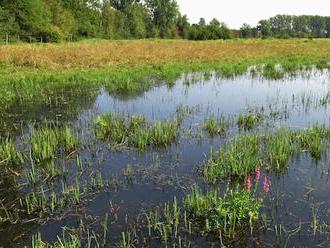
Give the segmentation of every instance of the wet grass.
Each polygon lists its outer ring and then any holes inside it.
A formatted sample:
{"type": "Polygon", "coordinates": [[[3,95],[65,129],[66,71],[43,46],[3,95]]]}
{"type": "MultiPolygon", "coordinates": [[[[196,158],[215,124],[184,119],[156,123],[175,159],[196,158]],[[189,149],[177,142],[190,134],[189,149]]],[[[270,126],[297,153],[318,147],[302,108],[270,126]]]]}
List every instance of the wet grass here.
{"type": "Polygon", "coordinates": [[[52,244],[49,244],[42,241],[41,236],[40,234],[36,234],[32,239],[31,246],[33,248],[78,248],[82,247],[81,241],[80,241],[79,237],[75,235],[71,235],[68,237],[57,237],[57,241],[52,244]]]}
{"type": "Polygon", "coordinates": [[[316,125],[311,128],[305,130],[295,131],[291,131],[284,129],[280,129],[274,133],[258,134],[249,133],[240,135],[236,137],[224,147],[220,148],[216,153],[212,151],[207,165],[203,171],[203,175],[208,181],[213,182],[230,176],[239,177],[244,177],[255,172],[260,164],[267,170],[271,170],[280,171],[288,167],[290,159],[293,154],[299,154],[303,152],[309,152],[314,159],[320,159],[322,154],[329,143],[329,128],[325,126],[318,126],[316,125]]]}
{"type": "Polygon", "coordinates": [[[237,191],[230,191],[226,193],[221,197],[218,192],[219,191],[214,190],[204,193],[197,187],[195,187],[190,194],[184,198],[184,206],[186,207],[192,222],[198,225],[205,232],[219,233],[219,230],[223,235],[230,236],[235,236],[238,230],[243,231],[250,227],[252,228],[252,224],[259,220],[259,210],[262,206],[247,190],[237,191]]]}
{"type": "Polygon", "coordinates": [[[224,135],[229,128],[230,126],[230,120],[225,118],[226,117],[222,117],[218,119],[211,117],[212,118],[207,118],[204,122],[204,130],[206,130],[209,134],[212,137],[216,135],[224,135]]]}
{"type": "Polygon", "coordinates": [[[237,124],[240,129],[249,130],[261,124],[264,119],[264,117],[263,113],[256,111],[258,112],[253,112],[245,114],[239,114],[238,118],[237,119],[237,124]]]}
{"type": "Polygon", "coordinates": [[[22,153],[18,151],[17,150],[14,143],[10,138],[5,138],[7,139],[0,140],[0,167],[5,166],[9,166],[9,167],[17,165],[20,165],[24,161],[22,153]]]}
{"type": "Polygon", "coordinates": [[[45,128],[41,128],[33,131],[31,137],[30,143],[31,145],[31,155],[33,160],[39,163],[43,161],[52,160],[56,158],[59,154],[61,150],[68,155],[73,152],[76,148],[78,142],[77,137],[68,126],[62,129],[58,128],[51,128],[47,127],[45,128]]]}
{"type": "Polygon", "coordinates": [[[179,129],[179,123],[176,121],[157,121],[151,124],[148,123],[145,116],[133,116],[126,118],[121,115],[106,114],[98,117],[95,123],[95,132],[97,137],[110,143],[113,147],[128,146],[132,146],[142,150],[150,146],[159,147],[164,147],[177,140],[179,129]]]}

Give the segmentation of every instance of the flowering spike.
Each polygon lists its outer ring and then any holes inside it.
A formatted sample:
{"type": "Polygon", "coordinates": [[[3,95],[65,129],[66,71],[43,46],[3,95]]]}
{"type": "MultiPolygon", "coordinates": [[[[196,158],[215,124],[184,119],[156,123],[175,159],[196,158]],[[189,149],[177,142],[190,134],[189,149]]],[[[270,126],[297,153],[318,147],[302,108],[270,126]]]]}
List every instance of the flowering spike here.
{"type": "Polygon", "coordinates": [[[267,194],[269,191],[269,186],[270,188],[269,181],[266,175],[265,174],[263,184],[264,190],[267,194]]]}
{"type": "Polygon", "coordinates": [[[251,178],[249,175],[246,180],[246,188],[248,192],[250,192],[251,184],[251,178]]]}
{"type": "Polygon", "coordinates": [[[260,159],[258,162],[258,166],[256,172],[256,179],[259,183],[260,177],[260,159]]]}

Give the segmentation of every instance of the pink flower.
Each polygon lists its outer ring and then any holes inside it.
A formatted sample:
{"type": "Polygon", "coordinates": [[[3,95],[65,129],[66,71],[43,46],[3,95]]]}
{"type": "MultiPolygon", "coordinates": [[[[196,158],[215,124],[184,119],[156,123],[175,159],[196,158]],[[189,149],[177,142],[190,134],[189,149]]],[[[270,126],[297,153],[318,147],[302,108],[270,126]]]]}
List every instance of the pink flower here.
{"type": "Polygon", "coordinates": [[[249,175],[246,180],[246,188],[248,192],[250,192],[251,184],[251,179],[249,175]]]}
{"type": "Polygon", "coordinates": [[[256,179],[259,183],[260,177],[260,161],[258,161],[258,166],[256,172],[256,179]]]}
{"type": "Polygon", "coordinates": [[[266,175],[264,176],[263,187],[265,192],[268,193],[269,192],[270,184],[269,186],[269,181],[266,175]]]}

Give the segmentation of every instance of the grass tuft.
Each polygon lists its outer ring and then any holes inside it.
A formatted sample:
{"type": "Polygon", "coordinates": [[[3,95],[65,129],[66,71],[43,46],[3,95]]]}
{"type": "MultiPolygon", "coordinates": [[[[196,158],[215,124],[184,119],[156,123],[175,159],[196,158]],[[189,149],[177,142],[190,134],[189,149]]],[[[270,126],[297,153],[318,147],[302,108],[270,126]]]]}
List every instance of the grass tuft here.
{"type": "Polygon", "coordinates": [[[66,154],[73,152],[76,148],[78,141],[76,136],[68,126],[63,129],[55,128],[51,128],[45,127],[47,128],[42,128],[33,131],[30,142],[31,144],[31,153],[32,157],[36,162],[40,162],[48,160],[52,160],[55,159],[62,149],[66,154]]]}
{"type": "Polygon", "coordinates": [[[157,121],[152,124],[148,124],[145,116],[133,116],[126,119],[121,115],[106,114],[108,115],[99,116],[95,123],[95,133],[98,138],[108,141],[114,146],[123,145],[133,146],[141,150],[143,150],[149,146],[154,146],[159,147],[166,146],[176,141],[179,129],[179,125],[177,121],[162,121],[164,122],[157,121]]]}
{"type": "Polygon", "coordinates": [[[228,192],[221,198],[215,189],[206,193],[202,193],[198,187],[195,187],[189,195],[184,198],[184,205],[194,222],[198,224],[205,232],[213,232],[217,233],[220,231],[228,235],[234,235],[237,230],[243,230],[252,223],[257,221],[259,217],[259,210],[261,205],[250,193],[245,190],[239,191],[232,191],[228,192]]]}

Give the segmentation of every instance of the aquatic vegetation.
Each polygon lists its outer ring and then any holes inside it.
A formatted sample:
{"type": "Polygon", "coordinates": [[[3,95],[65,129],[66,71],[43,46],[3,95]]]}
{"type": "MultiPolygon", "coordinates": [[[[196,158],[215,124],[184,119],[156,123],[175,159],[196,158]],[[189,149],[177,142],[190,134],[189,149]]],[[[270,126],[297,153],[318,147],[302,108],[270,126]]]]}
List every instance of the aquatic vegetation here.
{"type": "Polygon", "coordinates": [[[59,141],[57,137],[56,130],[47,128],[45,128],[37,131],[32,134],[31,141],[31,150],[32,156],[36,161],[40,162],[44,160],[54,159],[57,154],[57,150],[59,143],[59,141]]]}
{"type": "Polygon", "coordinates": [[[203,171],[203,176],[207,181],[214,182],[222,178],[231,176],[242,177],[249,175],[262,166],[266,169],[271,169],[278,172],[288,167],[290,158],[294,153],[298,154],[306,151],[310,152],[311,156],[316,159],[320,159],[322,154],[327,146],[330,136],[329,132],[330,128],[323,126],[315,126],[306,130],[292,131],[281,129],[274,133],[258,134],[243,134],[236,137],[224,147],[220,148],[218,152],[211,151],[210,158],[203,171]]]}
{"type": "Polygon", "coordinates": [[[21,152],[18,152],[12,140],[8,138],[7,138],[3,140],[0,140],[0,165],[12,166],[21,164],[23,161],[23,156],[21,152]]]}
{"type": "Polygon", "coordinates": [[[98,138],[107,139],[114,143],[120,144],[125,142],[125,138],[127,137],[128,133],[128,129],[125,122],[125,118],[121,115],[117,115],[115,116],[112,114],[106,114],[108,115],[103,115],[98,117],[95,123],[95,131],[96,135],[98,138]]]}
{"type": "Polygon", "coordinates": [[[122,115],[116,116],[111,114],[99,116],[96,121],[95,128],[95,132],[97,137],[110,142],[115,145],[127,145],[135,147],[142,150],[149,146],[166,146],[175,141],[178,135],[179,125],[176,121],[157,121],[151,124],[148,124],[145,116],[133,116],[126,120],[122,115]]]}
{"type": "Polygon", "coordinates": [[[284,130],[285,129],[281,129],[274,134],[271,134],[267,135],[264,137],[265,143],[265,147],[264,149],[266,160],[265,162],[269,164],[274,170],[279,171],[283,168],[287,167],[291,156],[293,151],[292,145],[290,140],[288,137],[288,131],[284,130]]]}
{"type": "Polygon", "coordinates": [[[244,115],[243,114],[239,114],[237,121],[237,123],[238,127],[245,130],[249,130],[257,126],[263,121],[264,117],[262,113],[260,112],[251,112],[253,113],[248,113],[244,115]]]}
{"type": "Polygon", "coordinates": [[[178,134],[179,128],[179,124],[175,121],[163,121],[165,122],[156,121],[149,127],[136,130],[129,138],[129,144],[141,150],[142,150],[149,146],[164,147],[176,141],[178,134]]]}
{"type": "Polygon", "coordinates": [[[57,241],[52,244],[49,244],[42,241],[40,233],[35,234],[37,235],[32,236],[32,242],[31,244],[32,248],[79,248],[83,247],[80,240],[78,236],[72,234],[67,237],[63,235],[63,237],[57,237],[57,241]]]}
{"type": "Polygon", "coordinates": [[[245,176],[251,172],[255,171],[257,165],[260,158],[259,136],[256,134],[247,134],[240,136],[236,137],[229,145],[225,147],[220,149],[217,153],[211,153],[208,165],[203,171],[203,175],[208,181],[212,181],[216,178],[221,178],[229,176],[245,176]]]}
{"type": "Polygon", "coordinates": [[[177,122],[175,121],[167,121],[163,122],[157,121],[149,128],[150,134],[150,144],[152,144],[156,146],[165,146],[176,140],[178,134],[179,126],[177,122]]]}
{"type": "Polygon", "coordinates": [[[228,129],[230,125],[230,121],[229,120],[224,118],[225,117],[221,117],[218,121],[214,118],[209,118],[204,121],[204,129],[211,135],[209,136],[214,136],[218,134],[221,135],[223,135],[228,129]]]}
{"type": "Polygon", "coordinates": [[[95,97],[96,91],[89,88],[102,86],[111,93],[125,94],[141,92],[162,81],[170,83],[184,73],[198,71],[207,73],[214,72],[221,77],[230,77],[243,74],[252,66],[256,66],[255,71],[267,77],[279,79],[287,72],[291,73],[298,70],[307,70],[315,66],[324,69],[330,67],[327,59],[329,55],[329,41],[325,40],[306,42],[299,40],[284,41],[280,40],[255,40],[215,42],[167,41],[131,41],[127,42],[115,41],[86,43],[82,42],[59,46],[49,45],[37,46],[26,44],[22,44],[7,46],[0,46],[0,62],[1,66],[0,81],[2,88],[0,103],[0,112],[15,109],[18,103],[33,109],[37,103],[41,109],[45,103],[51,105],[55,102],[56,106],[70,107],[70,104],[66,104],[68,97],[56,99],[56,89],[67,88],[73,88],[77,90],[76,94],[90,99],[95,97]],[[275,68],[280,64],[280,72],[275,68]],[[90,90],[83,90],[80,94],[78,89],[86,89],[90,90]],[[124,52],[129,49],[130,53],[124,52]]]}
{"type": "Polygon", "coordinates": [[[47,128],[41,128],[37,130],[33,130],[30,143],[31,145],[31,154],[33,159],[37,162],[42,162],[42,161],[55,159],[59,153],[62,148],[66,154],[70,154],[73,150],[74,151],[76,147],[78,142],[77,138],[69,127],[65,127],[64,129],[55,128],[51,128],[45,127],[47,128]]]}
{"type": "MultiPolygon", "coordinates": [[[[279,79],[283,78],[284,74],[284,68],[281,68],[280,65],[278,65],[271,63],[267,63],[267,64],[263,66],[263,76],[266,78],[275,79],[279,79]]],[[[291,67],[286,66],[285,69],[290,72],[291,72],[293,68],[291,67]]]]}
{"type": "Polygon", "coordinates": [[[204,232],[215,232],[220,231],[229,236],[234,236],[236,231],[248,227],[253,223],[257,221],[259,217],[259,210],[262,206],[247,190],[237,191],[232,191],[228,192],[222,197],[220,197],[219,193],[215,190],[204,193],[196,186],[189,195],[184,198],[184,205],[194,222],[201,227],[204,232]]]}
{"type": "Polygon", "coordinates": [[[291,140],[296,144],[298,149],[309,151],[314,158],[319,159],[324,151],[325,151],[327,143],[324,139],[329,139],[330,137],[330,128],[329,128],[325,126],[320,126],[314,125],[313,127],[302,131],[293,132],[291,135],[291,140]]]}
{"type": "Polygon", "coordinates": [[[118,245],[119,248],[134,248],[136,243],[137,243],[137,240],[134,233],[132,232],[122,232],[122,238],[119,244],[118,245]]]}

